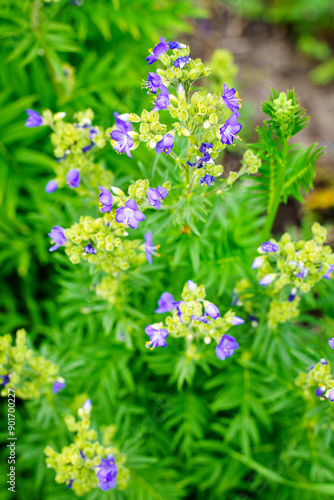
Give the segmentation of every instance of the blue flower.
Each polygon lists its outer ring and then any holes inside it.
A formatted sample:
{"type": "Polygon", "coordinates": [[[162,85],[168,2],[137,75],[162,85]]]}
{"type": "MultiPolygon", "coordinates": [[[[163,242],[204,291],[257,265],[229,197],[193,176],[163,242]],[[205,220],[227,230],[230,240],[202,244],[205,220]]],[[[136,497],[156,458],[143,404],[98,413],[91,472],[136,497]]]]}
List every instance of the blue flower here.
{"type": "Polygon", "coordinates": [[[240,113],[238,111],[240,107],[240,104],[241,100],[238,96],[238,92],[233,88],[229,89],[229,87],[224,82],[223,87],[223,93],[222,97],[223,101],[228,109],[237,114],[237,116],[240,116],[240,113]]]}
{"type": "Polygon", "coordinates": [[[259,256],[255,258],[252,264],[252,269],[256,269],[260,267],[261,267],[264,262],[264,256],[259,256]]]}
{"type": "Polygon", "coordinates": [[[211,176],[207,173],[202,179],[201,177],[200,183],[201,185],[206,184],[208,187],[215,183],[214,178],[215,177],[211,176]]]}
{"type": "Polygon", "coordinates": [[[60,378],[61,379],[57,379],[53,384],[52,388],[52,392],[56,394],[61,390],[65,388],[66,384],[64,379],[60,378]]]}
{"type": "Polygon", "coordinates": [[[196,290],[197,286],[196,283],[192,282],[194,281],[189,280],[187,281],[188,289],[192,291],[196,290]]]}
{"type": "Polygon", "coordinates": [[[328,394],[328,398],[330,401],[334,401],[334,388],[330,390],[328,394]]]}
{"type": "Polygon", "coordinates": [[[146,59],[147,60],[149,65],[152,64],[157,61],[162,54],[168,51],[168,47],[166,43],[165,37],[161,37],[160,39],[160,43],[159,43],[154,47],[153,52],[150,48],[151,53],[150,54],[146,59]]]}
{"type": "Polygon", "coordinates": [[[156,94],[157,90],[159,90],[160,86],[162,83],[161,77],[157,74],[153,72],[149,72],[147,82],[143,81],[142,87],[148,88],[148,89],[151,93],[156,94]]]}
{"type": "Polygon", "coordinates": [[[199,149],[200,152],[204,155],[206,153],[211,153],[213,147],[213,143],[202,143],[199,149]]]}
{"type": "Polygon", "coordinates": [[[233,144],[233,140],[236,139],[240,140],[239,139],[239,138],[236,134],[241,130],[242,126],[242,125],[237,122],[238,121],[238,117],[236,113],[234,113],[226,122],[220,129],[221,139],[221,143],[229,145],[233,144]]]}
{"type": "Polygon", "coordinates": [[[95,255],[97,253],[96,248],[95,250],[91,243],[88,244],[88,245],[84,247],[84,251],[89,254],[93,254],[95,255]]]}
{"type": "Polygon", "coordinates": [[[194,314],[192,315],[191,316],[191,320],[195,321],[199,321],[203,323],[209,324],[210,322],[210,318],[207,314],[201,315],[203,316],[198,317],[194,314]]]}
{"type": "Polygon", "coordinates": [[[167,87],[162,84],[160,86],[160,93],[157,97],[153,104],[155,104],[154,108],[153,106],[153,111],[159,111],[165,109],[170,105],[169,96],[168,90],[167,87]]]}
{"type": "Polygon", "coordinates": [[[169,41],[168,43],[167,41],[168,48],[172,50],[186,48],[186,45],[183,44],[176,41],[169,41]]]}
{"type": "Polygon", "coordinates": [[[115,110],[114,115],[116,123],[116,127],[120,130],[127,132],[131,131],[133,128],[132,123],[129,121],[130,115],[126,113],[121,115],[116,111],[115,110]]]}
{"type": "Polygon", "coordinates": [[[260,281],[259,284],[262,285],[268,285],[272,283],[275,279],[276,278],[276,274],[273,273],[265,275],[260,281]]]}
{"type": "Polygon", "coordinates": [[[54,226],[51,231],[48,235],[55,243],[48,251],[52,252],[56,250],[67,242],[64,231],[66,230],[60,226],[54,226]]]}
{"type": "Polygon", "coordinates": [[[170,312],[176,307],[175,305],[175,301],[173,295],[168,292],[163,292],[158,301],[158,306],[159,306],[155,311],[155,312],[160,314],[168,312],[170,312]]]}
{"type": "Polygon", "coordinates": [[[303,262],[289,261],[288,264],[294,266],[298,268],[299,270],[297,273],[295,272],[296,277],[300,278],[304,278],[307,277],[308,273],[308,271],[306,267],[305,269],[303,262]]]}
{"type": "Polygon", "coordinates": [[[122,154],[126,153],[129,158],[132,158],[130,151],[134,144],[133,140],[129,134],[128,126],[123,122],[119,120],[121,124],[119,125],[119,129],[114,130],[110,133],[111,137],[115,142],[113,146],[116,152],[122,154]]]}
{"type": "Polygon", "coordinates": [[[145,220],[145,216],[142,212],[138,210],[136,202],[131,199],[125,203],[125,207],[118,208],[116,211],[116,222],[129,226],[134,229],[137,229],[139,221],[145,220]]]}
{"type": "Polygon", "coordinates": [[[204,155],[201,157],[197,157],[197,161],[194,163],[187,161],[187,164],[191,167],[197,167],[198,169],[202,168],[205,163],[210,163],[210,164],[214,163],[212,159],[211,158],[210,154],[212,150],[213,144],[211,143],[202,143],[199,149],[199,151],[204,155]]]}
{"type": "Polygon", "coordinates": [[[246,322],[241,318],[237,316],[234,316],[231,321],[234,326],[237,326],[242,324],[246,322]]]}
{"type": "Polygon", "coordinates": [[[45,188],[45,192],[47,193],[51,193],[57,190],[58,189],[58,185],[56,181],[55,180],[51,180],[46,184],[45,188]]]}
{"type": "Polygon", "coordinates": [[[154,256],[160,257],[160,255],[155,251],[159,249],[160,245],[158,245],[154,246],[152,239],[152,233],[150,230],[148,233],[144,235],[145,241],[145,245],[146,257],[150,265],[152,265],[152,255],[156,255],[154,256]]]}
{"type": "Polygon", "coordinates": [[[207,305],[205,309],[206,314],[215,320],[216,319],[220,316],[220,312],[218,308],[215,304],[211,303],[207,305]]]}
{"type": "Polygon", "coordinates": [[[328,279],[332,278],[331,277],[331,274],[334,270],[334,264],[330,265],[328,270],[325,273],[323,277],[323,278],[328,279]]]}
{"type": "Polygon", "coordinates": [[[149,348],[153,349],[158,346],[162,347],[166,347],[167,345],[166,339],[169,333],[167,329],[161,328],[159,326],[149,325],[145,327],[145,333],[150,336],[150,341],[146,341],[146,347],[151,347],[149,348]]]}
{"type": "Polygon", "coordinates": [[[234,337],[226,334],[224,335],[223,335],[220,341],[215,350],[216,354],[219,359],[224,360],[229,357],[233,355],[235,350],[239,348],[239,346],[234,337]]]}
{"type": "Polygon", "coordinates": [[[294,301],[295,298],[297,293],[297,288],[293,287],[288,297],[288,301],[290,302],[294,301]]]}
{"type": "Polygon", "coordinates": [[[118,470],[116,465],[114,459],[113,455],[108,455],[105,459],[101,459],[100,465],[96,467],[100,469],[96,473],[99,483],[100,490],[106,491],[110,489],[116,489],[116,482],[118,470]]]}
{"type": "Polygon", "coordinates": [[[328,341],[329,346],[333,349],[334,349],[334,338],[330,338],[328,341]]]}
{"type": "Polygon", "coordinates": [[[158,188],[148,188],[146,195],[147,194],[148,201],[150,205],[155,207],[158,211],[161,207],[161,202],[168,194],[168,193],[167,189],[166,189],[161,186],[156,187],[158,188]]]}
{"type": "Polygon", "coordinates": [[[174,137],[170,134],[168,133],[163,136],[162,140],[157,143],[155,149],[155,153],[160,153],[164,152],[165,154],[166,155],[170,153],[173,147],[174,141],[174,137]]]}
{"type": "Polygon", "coordinates": [[[66,176],[66,179],[68,187],[73,188],[77,188],[80,184],[80,174],[79,170],[75,169],[70,169],[72,170],[69,170],[66,176]]]}
{"type": "Polygon", "coordinates": [[[109,212],[112,210],[113,202],[112,195],[110,191],[106,188],[99,186],[99,188],[101,192],[99,195],[99,207],[101,212],[104,213],[109,212]]]}
{"type": "Polygon", "coordinates": [[[43,119],[41,115],[37,112],[33,110],[29,109],[27,109],[26,112],[28,116],[28,117],[25,123],[25,126],[29,128],[37,127],[43,125],[43,119]]]}
{"type": "Polygon", "coordinates": [[[90,412],[92,408],[92,404],[90,399],[87,399],[84,403],[82,408],[85,410],[86,410],[90,412]]]}
{"type": "Polygon", "coordinates": [[[315,394],[318,398],[319,397],[323,395],[323,390],[321,388],[317,388],[315,392],[315,394]]]}
{"type": "Polygon", "coordinates": [[[260,252],[265,253],[269,253],[278,251],[279,248],[278,247],[276,244],[272,243],[269,241],[262,243],[258,250],[260,252]]]}
{"type": "Polygon", "coordinates": [[[66,487],[67,489],[71,489],[74,481],[76,480],[74,479],[67,479],[66,481],[67,485],[66,487]]]}
{"type": "Polygon", "coordinates": [[[180,57],[173,62],[173,66],[175,67],[179,67],[181,70],[189,61],[189,55],[182,57],[180,57]]]}
{"type": "Polygon", "coordinates": [[[3,380],[1,384],[4,387],[10,382],[10,378],[8,374],[4,375],[0,375],[0,379],[1,377],[3,380]]]}

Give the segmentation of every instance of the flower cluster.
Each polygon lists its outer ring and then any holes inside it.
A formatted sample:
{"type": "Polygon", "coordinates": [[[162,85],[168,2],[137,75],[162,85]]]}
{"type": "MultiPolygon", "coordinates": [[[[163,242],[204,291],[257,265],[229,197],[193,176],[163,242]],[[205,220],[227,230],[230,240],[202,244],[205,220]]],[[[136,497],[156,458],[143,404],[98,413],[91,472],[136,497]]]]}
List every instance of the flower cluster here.
{"type": "Polygon", "coordinates": [[[210,344],[213,339],[217,343],[216,350],[216,354],[218,358],[223,359],[230,357],[239,346],[234,337],[227,334],[231,327],[244,323],[243,319],[237,316],[230,310],[222,318],[218,307],[205,299],[206,295],[204,285],[196,286],[198,285],[189,280],[184,286],[180,301],[175,301],[173,296],[167,292],[163,293],[158,302],[158,307],[155,312],[159,314],[170,312],[173,313],[165,318],[165,325],[161,322],[146,326],[145,332],[151,339],[145,343],[148,348],[153,349],[158,346],[163,347],[167,346],[167,338],[169,334],[173,337],[183,337],[187,339],[188,348],[193,340],[203,339],[206,344],[210,344]]]}
{"type": "Polygon", "coordinates": [[[308,372],[300,372],[295,381],[296,385],[302,389],[305,399],[310,400],[314,399],[314,395],[322,400],[328,399],[330,401],[334,401],[334,379],[331,373],[331,367],[329,361],[322,359],[317,363],[309,367],[308,372]]]}
{"type": "Polygon", "coordinates": [[[263,243],[258,250],[261,255],[255,258],[252,265],[252,269],[258,269],[258,277],[260,285],[267,288],[267,292],[273,299],[269,314],[269,325],[274,328],[279,323],[298,316],[298,304],[300,295],[312,289],[316,283],[323,279],[329,279],[334,268],[334,255],[330,247],[324,244],[327,237],[327,230],[316,222],[312,227],[313,238],[308,241],[301,240],[294,243],[289,234],[285,233],[279,242],[272,240],[263,243]]]}
{"type": "Polygon", "coordinates": [[[13,345],[13,339],[11,335],[7,334],[0,337],[0,385],[2,386],[1,395],[3,396],[7,395],[7,388],[14,389],[17,396],[22,399],[34,399],[38,398],[43,394],[50,392],[52,387],[53,392],[57,393],[66,386],[63,378],[57,376],[59,370],[58,366],[41,356],[36,356],[32,350],[27,347],[26,342],[26,333],[24,329],[20,329],[16,333],[15,345],[13,345]]]}
{"type": "Polygon", "coordinates": [[[74,440],[69,446],[65,446],[59,454],[52,447],[48,446],[45,449],[47,467],[55,469],[56,473],[55,482],[62,484],[66,484],[66,488],[70,488],[79,496],[83,495],[98,487],[104,491],[112,489],[124,490],[127,486],[129,475],[129,470],[123,465],[126,460],[125,455],[121,453],[116,447],[110,445],[110,438],[112,438],[116,430],[112,425],[104,433],[103,445],[97,440],[98,436],[95,430],[90,428],[90,416],[92,405],[88,399],[78,411],[78,422],[72,415],[68,415],[65,420],[68,430],[75,434],[74,440]]]}

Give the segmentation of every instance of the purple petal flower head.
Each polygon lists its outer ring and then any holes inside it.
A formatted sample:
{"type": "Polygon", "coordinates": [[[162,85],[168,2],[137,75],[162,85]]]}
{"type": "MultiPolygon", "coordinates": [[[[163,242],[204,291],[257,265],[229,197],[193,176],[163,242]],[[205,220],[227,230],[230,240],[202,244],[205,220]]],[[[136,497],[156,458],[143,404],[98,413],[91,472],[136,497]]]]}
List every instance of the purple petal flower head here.
{"type": "Polygon", "coordinates": [[[160,141],[156,144],[155,153],[160,153],[164,152],[165,154],[166,155],[170,153],[173,147],[174,142],[174,138],[171,134],[167,133],[163,137],[161,141],[160,141]]]}
{"type": "Polygon", "coordinates": [[[177,314],[179,318],[180,322],[182,322],[181,316],[182,318],[182,313],[180,309],[180,304],[181,304],[184,302],[181,300],[174,303],[174,304],[177,310],[177,314]]]}
{"type": "Polygon", "coordinates": [[[291,302],[295,299],[297,292],[297,288],[293,287],[291,291],[288,298],[288,301],[291,302]]]}
{"type": "Polygon", "coordinates": [[[174,309],[175,305],[175,301],[173,295],[168,292],[163,292],[158,301],[158,306],[159,306],[155,311],[155,312],[160,314],[168,312],[170,312],[174,309]]]}
{"type": "Polygon", "coordinates": [[[322,358],[319,362],[324,365],[327,365],[328,363],[328,361],[326,359],[322,358]]]}
{"type": "Polygon", "coordinates": [[[50,247],[49,251],[52,252],[56,250],[67,242],[64,231],[66,230],[60,226],[54,226],[51,231],[48,235],[55,243],[52,247],[50,247]]]}
{"type": "Polygon", "coordinates": [[[160,39],[160,43],[159,43],[155,46],[153,50],[151,48],[150,51],[150,55],[145,59],[147,60],[149,65],[152,64],[157,61],[162,54],[168,51],[168,47],[166,43],[165,37],[161,37],[160,39]]]}
{"type": "Polygon", "coordinates": [[[131,199],[126,202],[124,207],[118,208],[116,211],[116,221],[121,224],[124,224],[125,226],[129,226],[133,229],[137,229],[139,221],[145,220],[145,216],[142,212],[138,210],[136,202],[131,199]]]}
{"type": "Polygon", "coordinates": [[[207,305],[205,309],[206,314],[215,320],[220,316],[220,312],[218,308],[215,304],[211,303],[207,305]]]}
{"type": "Polygon", "coordinates": [[[74,481],[76,480],[74,479],[67,479],[66,482],[67,484],[66,489],[71,489],[74,481]]]}
{"type": "Polygon", "coordinates": [[[121,115],[116,111],[115,110],[114,115],[116,123],[116,128],[126,133],[127,132],[131,131],[133,128],[132,123],[128,120],[130,119],[130,115],[126,113],[121,115]]]}
{"type": "Polygon", "coordinates": [[[328,270],[325,273],[323,277],[323,278],[328,279],[332,278],[331,277],[331,274],[334,270],[334,264],[330,265],[328,270]]]}
{"type": "Polygon", "coordinates": [[[113,144],[114,149],[117,153],[122,154],[126,153],[129,158],[132,158],[131,153],[130,151],[134,144],[133,140],[126,129],[124,128],[121,130],[117,130],[119,129],[114,130],[110,133],[111,137],[115,142],[117,144],[113,144]]]}
{"type": "Polygon", "coordinates": [[[51,193],[57,190],[58,189],[58,185],[56,181],[55,180],[51,180],[46,184],[45,188],[45,192],[47,193],[51,193]]]}
{"type": "Polygon", "coordinates": [[[25,126],[29,128],[37,127],[43,125],[43,119],[41,115],[36,111],[29,109],[27,109],[26,112],[28,116],[28,117],[25,123],[25,126]]]}
{"type": "Polygon", "coordinates": [[[116,465],[114,459],[113,455],[108,455],[106,459],[102,459],[98,467],[98,470],[96,474],[99,482],[99,486],[101,490],[106,491],[110,489],[116,489],[116,482],[118,470],[116,465]]]}
{"type": "Polygon", "coordinates": [[[235,350],[239,348],[239,346],[234,337],[226,334],[224,335],[223,335],[220,341],[215,350],[216,354],[218,358],[224,360],[229,357],[233,355],[235,350]]]}
{"type": "Polygon", "coordinates": [[[146,347],[150,347],[151,350],[158,346],[162,347],[166,347],[167,345],[166,339],[168,335],[168,329],[160,328],[161,327],[152,325],[148,325],[145,329],[145,333],[150,336],[150,341],[146,342],[146,347]]]}
{"type": "Polygon", "coordinates": [[[112,195],[110,191],[106,188],[99,186],[99,188],[101,192],[99,195],[99,207],[100,211],[104,213],[109,212],[112,210],[113,202],[112,195]]]}
{"type": "Polygon", "coordinates": [[[202,179],[201,177],[200,184],[202,185],[206,184],[208,187],[215,183],[214,178],[215,177],[211,176],[207,173],[202,179]]]}
{"type": "Polygon", "coordinates": [[[209,153],[209,155],[212,151],[213,145],[213,143],[202,143],[199,149],[200,152],[204,155],[205,153],[209,153]]]}
{"type": "Polygon", "coordinates": [[[191,320],[195,321],[193,320],[199,321],[203,323],[208,324],[210,323],[210,316],[206,315],[208,314],[201,315],[203,316],[197,317],[198,316],[194,315],[195,314],[191,315],[191,320]]]}
{"type": "Polygon", "coordinates": [[[272,273],[267,275],[266,275],[260,280],[259,284],[262,285],[268,285],[272,283],[275,279],[276,278],[276,274],[272,273]]]}
{"type": "Polygon", "coordinates": [[[159,249],[160,245],[158,245],[154,246],[152,239],[152,233],[150,230],[148,233],[144,235],[145,241],[145,245],[146,257],[150,265],[152,265],[152,255],[154,255],[160,258],[160,254],[155,251],[159,249]]]}
{"type": "Polygon", "coordinates": [[[161,202],[168,194],[168,193],[167,189],[166,189],[161,186],[156,187],[158,188],[148,188],[146,195],[147,194],[148,201],[150,205],[155,207],[158,211],[161,207],[161,202]]]}
{"type": "Polygon", "coordinates": [[[183,57],[180,57],[173,62],[173,66],[175,67],[179,67],[181,70],[189,61],[189,55],[187,55],[183,57]]]}
{"type": "Polygon", "coordinates": [[[83,452],[84,451],[80,450],[80,455],[83,459],[84,460],[87,458],[83,452]]]}
{"type": "Polygon", "coordinates": [[[319,397],[323,395],[323,390],[321,388],[317,388],[315,392],[315,394],[318,398],[319,397]]]}
{"type": "Polygon", "coordinates": [[[64,379],[57,379],[53,384],[52,388],[52,392],[56,394],[61,390],[65,388],[66,384],[64,379]]]}
{"type": "Polygon", "coordinates": [[[237,116],[241,116],[240,115],[238,111],[240,107],[240,104],[241,100],[238,95],[238,92],[233,88],[229,89],[229,87],[224,82],[223,87],[223,93],[222,98],[224,103],[228,109],[237,114],[237,116]]]}
{"type": "Polygon", "coordinates": [[[300,278],[304,278],[308,275],[308,271],[306,267],[305,269],[303,262],[289,261],[288,264],[296,267],[299,269],[298,273],[295,272],[296,277],[300,278]]]}
{"type": "Polygon", "coordinates": [[[153,107],[153,111],[159,111],[165,109],[170,105],[169,94],[167,87],[161,83],[160,88],[160,94],[159,94],[154,102],[155,106],[153,107]]]}
{"type": "Polygon", "coordinates": [[[255,258],[252,264],[252,269],[256,269],[260,267],[261,267],[264,262],[264,258],[261,256],[255,258]]]}
{"type": "Polygon", "coordinates": [[[258,326],[259,322],[258,318],[256,316],[250,315],[246,318],[250,321],[251,321],[251,325],[254,329],[255,328],[258,326]]]}
{"type": "Polygon", "coordinates": [[[179,97],[180,98],[184,97],[185,93],[185,90],[182,84],[180,82],[177,88],[177,93],[179,97]]]}
{"type": "Polygon", "coordinates": [[[153,72],[149,72],[147,82],[143,81],[142,86],[142,88],[146,88],[150,91],[147,93],[151,93],[150,92],[154,94],[159,90],[160,86],[162,83],[161,77],[157,74],[153,72]]]}
{"type": "Polygon", "coordinates": [[[91,243],[88,244],[88,245],[84,247],[84,251],[89,254],[94,254],[94,256],[97,252],[96,248],[95,250],[91,243]]]}
{"type": "Polygon", "coordinates": [[[66,176],[66,179],[68,187],[72,188],[76,188],[79,186],[80,182],[80,174],[79,170],[75,169],[70,169],[72,170],[69,170],[66,176]]]}
{"type": "Polygon", "coordinates": [[[257,250],[263,253],[267,253],[274,252],[278,251],[278,247],[277,245],[272,243],[269,241],[266,242],[261,244],[260,248],[257,250]]]}
{"type": "Polygon", "coordinates": [[[233,144],[233,140],[236,139],[240,140],[239,139],[237,135],[240,130],[241,130],[242,126],[242,125],[237,122],[238,121],[238,117],[236,113],[234,113],[225,123],[220,129],[221,139],[221,143],[229,145],[233,144]]]}
{"type": "Polygon", "coordinates": [[[231,323],[235,326],[241,325],[242,324],[246,322],[241,318],[237,316],[234,316],[231,321],[233,322],[231,323]]]}
{"type": "Polygon", "coordinates": [[[334,401],[334,388],[330,390],[328,394],[328,398],[330,401],[334,401]]]}
{"type": "Polygon", "coordinates": [[[84,403],[82,408],[85,410],[86,410],[90,412],[92,408],[92,404],[90,399],[87,399],[84,403]]]}
{"type": "Polygon", "coordinates": [[[176,41],[169,41],[168,43],[167,41],[168,48],[172,50],[186,48],[186,45],[178,42],[176,41]]]}
{"type": "Polygon", "coordinates": [[[333,349],[334,349],[334,338],[330,338],[328,341],[329,346],[333,349]]]}
{"type": "Polygon", "coordinates": [[[187,281],[188,289],[192,291],[196,290],[197,284],[190,280],[187,281]]]}
{"type": "Polygon", "coordinates": [[[10,378],[8,374],[4,375],[0,375],[0,379],[1,377],[3,380],[1,384],[4,387],[10,382],[10,378]]]}

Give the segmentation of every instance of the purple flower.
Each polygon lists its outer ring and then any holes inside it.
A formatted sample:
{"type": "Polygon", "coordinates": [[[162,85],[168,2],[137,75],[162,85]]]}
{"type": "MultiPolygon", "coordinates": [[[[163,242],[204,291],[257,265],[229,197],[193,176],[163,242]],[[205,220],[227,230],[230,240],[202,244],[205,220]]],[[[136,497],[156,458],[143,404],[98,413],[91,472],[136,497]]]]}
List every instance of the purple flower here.
{"type": "Polygon", "coordinates": [[[264,262],[264,257],[262,256],[260,256],[255,258],[252,264],[252,269],[256,269],[260,267],[261,267],[264,262]]]}
{"type": "Polygon", "coordinates": [[[187,281],[188,289],[192,291],[196,290],[197,284],[190,280],[187,281]]]}
{"type": "Polygon", "coordinates": [[[99,482],[99,486],[101,490],[106,491],[110,489],[116,489],[116,481],[118,470],[116,465],[114,459],[113,455],[107,455],[106,459],[102,459],[98,467],[99,469],[96,474],[99,482]]]}
{"type": "Polygon", "coordinates": [[[330,390],[328,394],[328,398],[330,401],[334,401],[334,388],[330,390]]]}
{"type": "Polygon", "coordinates": [[[64,231],[66,230],[60,226],[54,226],[51,231],[48,235],[55,243],[48,251],[52,252],[56,250],[67,242],[64,231]]]}
{"type": "Polygon", "coordinates": [[[191,320],[195,321],[193,320],[199,321],[203,323],[209,324],[210,322],[210,317],[206,314],[203,315],[199,317],[195,317],[197,316],[193,314],[192,316],[191,314],[191,320]]]}
{"type": "Polygon", "coordinates": [[[165,37],[161,37],[160,39],[160,43],[159,43],[154,47],[153,52],[151,48],[150,51],[150,55],[145,59],[147,60],[149,65],[157,61],[162,54],[168,51],[168,47],[166,43],[165,37]]]}
{"type": "Polygon", "coordinates": [[[76,188],[79,186],[80,182],[80,174],[79,170],[75,169],[70,169],[72,170],[69,170],[66,176],[66,179],[68,187],[72,188],[76,188]]]}
{"type": "Polygon", "coordinates": [[[259,284],[262,285],[268,285],[272,283],[275,279],[276,278],[276,274],[272,273],[267,275],[266,275],[260,280],[259,284]]]}
{"type": "Polygon", "coordinates": [[[207,173],[202,179],[201,177],[200,183],[201,185],[206,184],[208,187],[215,183],[214,178],[215,177],[211,176],[207,173]]]}
{"type": "Polygon", "coordinates": [[[205,309],[206,314],[215,320],[220,316],[220,312],[218,308],[215,304],[211,303],[207,305],[205,309]]]}
{"type": "Polygon", "coordinates": [[[52,392],[56,394],[61,390],[65,388],[66,384],[64,379],[59,379],[54,381],[52,388],[52,392]]]}
{"type": "Polygon", "coordinates": [[[156,255],[154,256],[160,257],[160,255],[155,251],[159,249],[160,245],[158,245],[154,246],[152,239],[152,233],[150,230],[148,233],[144,235],[145,241],[145,245],[146,257],[150,265],[152,265],[152,255],[156,255]]]}
{"type": "Polygon", "coordinates": [[[84,251],[89,254],[95,254],[97,253],[96,248],[95,250],[91,243],[88,244],[88,245],[84,247],[84,251]]]}
{"type": "Polygon", "coordinates": [[[147,194],[148,201],[150,205],[155,207],[158,211],[161,207],[161,202],[168,194],[168,193],[167,189],[166,189],[161,186],[156,187],[158,188],[148,188],[146,195],[147,194]]]}
{"type": "Polygon", "coordinates": [[[224,82],[223,87],[223,93],[222,98],[224,103],[228,109],[237,114],[237,116],[241,116],[240,115],[238,111],[240,107],[240,103],[241,99],[240,100],[238,96],[238,92],[236,92],[234,88],[229,89],[229,87],[224,82]]]}
{"type": "Polygon", "coordinates": [[[239,348],[239,346],[234,337],[226,334],[224,335],[223,335],[220,341],[215,350],[216,354],[218,358],[224,360],[229,357],[233,355],[235,350],[239,348]]]}
{"type": "Polygon", "coordinates": [[[101,192],[99,195],[99,207],[100,211],[104,213],[109,212],[112,210],[113,202],[112,195],[110,191],[106,188],[99,186],[99,188],[101,192]]]}
{"type": "Polygon", "coordinates": [[[137,205],[134,200],[130,199],[125,203],[125,207],[118,208],[116,211],[116,221],[121,224],[129,226],[134,229],[138,229],[138,222],[145,220],[145,216],[142,212],[137,209],[137,205]]]}
{"type": "Polygon", "coordinates": [[[295,299],[297,292],[297,288],[293,287],[288,297],[288,301],[291,302],[295,299]]]}
{"type": "Polygon", "coordinates": [[[143,81],[142,87],[148,88],[149,91],[154,94],[159,90],[160,86],[162,83],[161,77],[157,74],[153,72],[149,72],[147,82],[143,81]]]}
{"type": "Polygon", "coordinates": [[[242,324],[246,322],[241,318],[237,316],[234,316],[231,321],[234,326],[237,326],[242,324]]]}
{"type": "Polygon", "coordinates": [[[202,143],[199,149],[200,152],[204,155],[206,153],[211,153],[213,147],[213,143],[202,143]]]}
{"type": "Polygon", "coordinates": [[[241,130],[242,126],[241,124],[237,123],[238,119],[238,117],[236,113],[234,113],[226,122],[220,129],[221,139],[221,143],[229,145],[233,144],[233,140],[235,139],[239,139],[239,138],[236,134],[241,130]]]}
{"type": "Polygon", "coordinates": [[[266,242],[261,244],[260,248],[257,250],[266,253],[274,252],[278,251],[278,247],[277,245],[272,243],[269,241],[266,242]]]}
{"type": "Polygon", "coordinates": [[[150,336],[150,341],[146,342],[147,347],[151,346],[150,348],[152,349],[158,346],[162,347],[166,347],[167,345],[166,339],[168,335],[168,330],[163,328],[156,327],[149,325],[145,327],[145,333],[150,336]]]}
{"type": "Polygon", "coordinates": [[[130,150],[134,144],[133,140],[129,134],[127,125],[119,125],[120,129],[113,130],[110,134],[112,139],[117,143],[113,145],[116,152],[120,154],[126,153],[129,158],[132,158],[130,150]]]}
{"type": "Polygon", "coordinates": [[[66,489],[71,489],[74,481],[76,480],[74,479],[67,479],[66,482],[67,484],[66,489]]]}
{"type": "Polygon", "coordinates": [[[236,306],[238,304],[239,300],[240,297],[239,297],[237,293],[233,292],[235,293],[232,293],[231,298],[231,304],[232,306],[236,306]]]}
{"type": "Polygon", "coordinates": [[[55,180],[51,180],[46,184],[45,188],[45,192],[47,193],[51,193],[57,190],[58,189],[58,185],[56,181],[55,180]]]}
{"type": "Polygon", "coordinates": [[[1,385],[5,387],[10,381],[10,378],[8,374],[4,375],[0,375],[0,378],[4,379],[3,380],[1,384],[1,385]]]}
{"type": "Polygon", "coordinates": [[[92,404],[90,399],[87,399],[84,403],[82,408],[85,410],[88,410],[90,412],[92,408],[92,404]]]}
{"type": "Polygon", "coordinates": [[[114,115],[117,129],[127,132],[131,131],[133,128],[132,124],[129,120],[130,115],[126,113],[121,115],[116,111],[115,110],[114,115]]]}
{"type": "Polygon", "coordinates": [[[301,262],[299,263],[295,261],[291,261],[287,263],[290,265],[296,266],[299,270],[299,271],[296,275],[296,277],[300,278],[304,278],[308,275],[308,271],[307,268],[305,268],[303,263],[301,262]]]}
{"type": "Polygon", "coordinates": [[[33,110],[29,109],[27,109],[26,112],[28,116],[28,117],[25,123],[25,126],[29,128],[37,127],[43,125],[43,119],[41,115],[37,112],[33,110]]]}
{"type": "Polygon", "coordinates": [[[159,306],[155,311],[155,312],[160,314],[168,312],[170,312],[174,309],[175,305],[175,303],[173,295],[168,292],[163,292],[158,301],[158,306],[159,306]]]}
{"type": "Polygon", "coordinates": [[[323,395],[323,390],[321,388],[317,388],[315,392],[315,395],[318,397],[323,395]]]}
{"type": "Polygon", "coordinates": [[[82,450],[80,450],[80,455],[83,459],[84,461],[86,458],[86,457],[82,450]]]}
{"type": "Polygon", "coordinates": [[[329,346],[333,349],[334,349],[334,338],[330,338],[328,341],[329,346]]]}
{"type": "Polygon", "coordinates": [[[162,140],[158,142],[155,149],[155,153],[160,153],[164,152],[165,154],[166,155],[170,153],[173,147],[174,141],[174,137],[170,134],[168,133],[163,136],[162,140]]]}
{"type": "Polygon", "coordinates": [[[161,84],[160,87],[160,94],[159,94],[154,102],[155,106],[153,107],[153,111],[159,111],[165,109],[170,105],[168,89],[165,85],[161,84]]]}
{"type": "Polygon", "coordinates": [[[180,57],[173,62],[173,66],[175,67],[179,67],[181,70],[189,61],[189,55],[187,55],[183,57],[180,57]]]}
{"type": "Polygon", "coordinates": [[[168,43],[167,41],[168,48],[172,50],[186,48],[186,45],[180,43],[176,41],[169,41],[168,43]]]}
{"type": "Polygon", "coordinates": [[[323,277],[323,278],[328,279],[332,278],[331,277],[331,274],[334,270],[334,264],[330,265],[328,270],[325,273],[323,277]]]}

